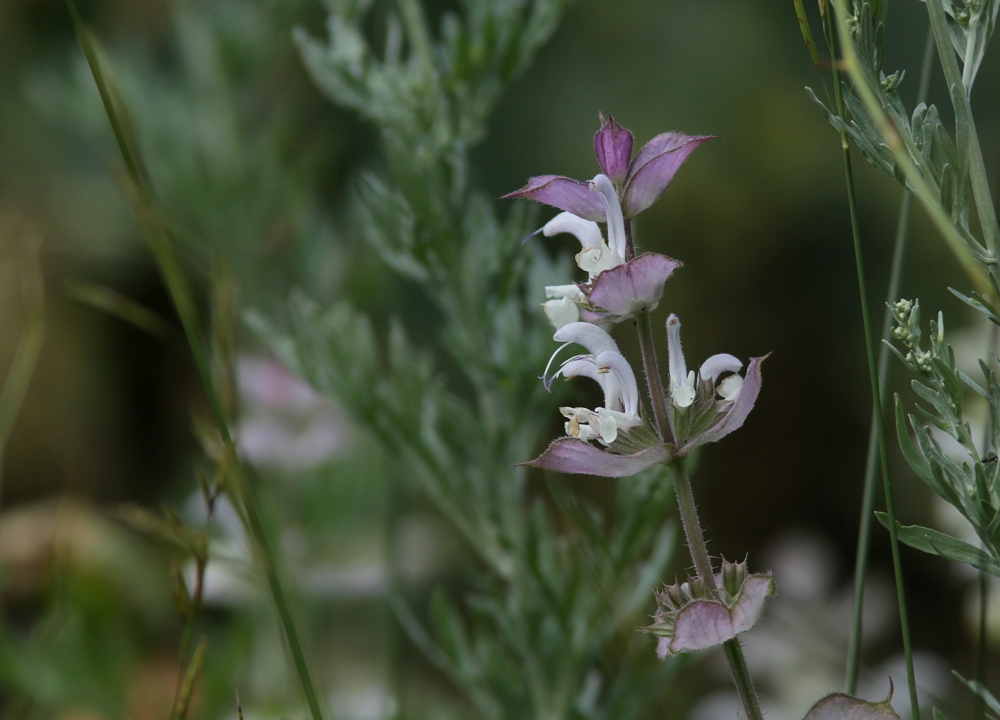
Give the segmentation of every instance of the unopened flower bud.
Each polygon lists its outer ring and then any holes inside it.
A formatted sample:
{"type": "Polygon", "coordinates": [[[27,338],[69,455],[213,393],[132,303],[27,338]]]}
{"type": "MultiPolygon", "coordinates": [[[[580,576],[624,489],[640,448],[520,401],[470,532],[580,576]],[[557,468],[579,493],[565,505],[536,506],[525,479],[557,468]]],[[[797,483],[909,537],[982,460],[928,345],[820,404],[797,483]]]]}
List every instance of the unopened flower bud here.
{"type": "Polygon", "coordinates": [[[722,569],[723,589],[730,598],[735,598],[743,584],[746,576],[746,567],[745,563],[731,563],[723,560],[722,569]]]}

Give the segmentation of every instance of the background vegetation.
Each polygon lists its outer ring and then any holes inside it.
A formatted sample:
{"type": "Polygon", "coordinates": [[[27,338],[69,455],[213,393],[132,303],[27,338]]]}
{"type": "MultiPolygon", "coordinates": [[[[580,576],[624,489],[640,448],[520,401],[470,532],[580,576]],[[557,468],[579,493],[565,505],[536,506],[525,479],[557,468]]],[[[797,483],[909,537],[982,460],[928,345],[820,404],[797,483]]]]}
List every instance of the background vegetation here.
{"type": "MultiPolygon", "coordinates": [[[[469,184],[495,198],[543,172],[586,178],[597,172],[590,146],[599,111],[612,114],[642,141],[665,129],[720,136],[691,157],[663,200],[639,219],[638,243],[686,262],[670,283],[663,303],[685,319],[685,341],[692,358],[726,350],[742,357],[769,352],[764,392],[745,428],[704,457],[694,481],[713,552],[774,570],[781,595],[746,653],[773,717],[799,717],[820,694],[839,687],[870,403],[838,140],[802,88],[821,84],[801,40],[791,3],[578,0],[525,73],[503,93],[468,161],[469,184]]],[[[24,323],[19,281],[27,228],[39,231],[46,309],[44,346],[6,452],[0,520],[3,621],[0,681],[4,712],[14,717],[165,717],[174,696],[182,624],[171,599],[171,547],[121,522],[119,504],[169,505],[189,524],[201,524],[196,473],[213,471],[202,451],[206,400],[166,292],[144,243],[112,136],[62,1],[8,0],[0,8],[0,367],[8,368],[24,323]],[[164,318],[147,332],[119,317],[135,315],[124,296],[164,318]]],[[[80,6],[129,109],[144,161],[207,315],[225,317],[228,297],[285,327],[294,320],[287,299],[300,291],[323,307],[345,299],[370,316],[382,337],[396,317],[417,347],[434,354],[445,374],[457,371],[438,339],[443,311],[418,283],[392,271],[366,241],[372,220],[358,209],[362,174],[386,175],[383,137],[360,112],[331,103],[310,79],[292,36],[295,26],[322,38],[326,8],[307,0],[97,2],[80,6]],[[232,265],[220,269],[212,259],[225,246],[232,265]],[[212,292],[222,272],[229,295],[212,292]]],[[[386,600],[392,547],[420,618],[433,614],[432,589],[444,587],[456,598],[476,590],[478,560],[426,496],[397,484],[398,462],[343,407],[313,394],[283,371],[257,332],[238,327],[231,400],[250,463],[260,471],[271,524],[277,528],[314,674],[338,718],[468,717],[471,701],[402,632],[386,600]]],[[[238,687],[247,717],[299,713],[299,694],[266,592],[241,570],[249,550],[237,520],[218,510],[203,619],[209,646],[192,716],[234,716],[238,687]]],[[[974,579],[942,561],[903,548],[921,683],[949,703],[967,702],[947,669],[971,673],[974,579]]],[[[901,295],[919,295],[926,314],[945,309],[951,329],[970,316],[943,287],[960,284],[961,272],[918,209],[901,295]]],[[[902,684],[887,538],[877,532],[867,627],[868,696],[884,696],[886,672],[902,684]]],[[[900,189],[859,160],[855,165],[872,297],[883,297],[900,189]]],[[[709,655],[691,659],[647,706],[647,717],[722,717],[729,680],[709,655]]],[[[994,188],[1000,181],[1000,97],[988,82],[1000,68],[995,51],[984,62],[974,108],[994,188]]],[[[887,66],[918,68],[927,26],[919,3],[894,3],[887,66]]],[[[948,519],[894,450],[898,513],[903,522],[947,527],[948,519]]],[[[545,502],[555,527],[574,523],[543,476],[527,475],[525,494],[545,502]]],[[[565,486],[596,506],[613,507],[618,486],[605,480],[577,479],[565,486]]],[[[395,5],[376,1],[363,27],[380,54],[395,5]]],[[[434,30],[453,3],[427,2],[425,11],[434,30]]],[[[556,259],[567,247],[550,241],[524,247],[556,259]]],[[[495,201],[492,210],[518,227],[515,204],[495,201]]],[[[907,392],[907,372],[894,365],[889,389],[907,392]]],[[[980,324],[966,329],[972,354],[986,342],[980,324]]],[[[626,630],[620,643],[636,642],[652,655],[652,641],[626,630]]],[[[931,99],[948,106],[940,75],[932,81],[931,99]]],[[[911,106],[917,81],[907,78],[900,91],[911,106]]],[[[1000,607],[991,639],[1000,644],[1000,607]]]]}

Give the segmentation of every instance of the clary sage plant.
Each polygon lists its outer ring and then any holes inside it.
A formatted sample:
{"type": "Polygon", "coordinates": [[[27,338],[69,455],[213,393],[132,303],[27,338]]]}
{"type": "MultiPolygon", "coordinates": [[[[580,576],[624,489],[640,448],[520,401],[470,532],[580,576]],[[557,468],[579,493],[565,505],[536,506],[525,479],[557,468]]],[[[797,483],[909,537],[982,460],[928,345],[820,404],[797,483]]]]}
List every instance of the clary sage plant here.
{"type": "Polygon", "coordinates": [[[546,287],[545,313],[556,330],[552,339],[562,344],[551,357],[542,378],[548,388],[557,377],[586,377],[598,383],[605,397],[603,407],[562,407],[566,436],[558,439],[527,465],[560,472],[625,478],[660,463],[672,468],[678,503],[688,545],[697,574],[658,592],[655,621],[647,630],[658,638],[657,655],[661,657],[723,645],[746,717],[763,718],[737,636],[753,627],[762,617],[765,600],[775,593],[770,575],[747,575],[745,563],[724,562],[718,571],[711,565],[684,460],[699,445],[716,441],[741,427],[756,402],[761,386],[761,358],[752,358],[743,377],[743,363],[730,354],[714,354],[696,370],[688,370],[681,345],[679,318],[671,313],[666,321],[668,385],[662,383],[650,313],[659,306],[666,281],[681,263],[658,253],[635,254],[634,218],[660,197],[691,152],[711,137],[666,133],[654,137],[632,158],[633,135],[609,117],[595,135],[594,145],[602,172],[586,182],[550,175],[531,178],[523,188],[505,197],[535,200],[563,211],[542,228],[543,235],[573,234],[581,244],[576,263],[589,276],[586,282],[546,287]],[[629,319],[636,321],[642,353],[644,384],[653,412],[644,409],[634,371],[604,326],[629,319]],[[552,372],[558,354],[572,344],[588,351],[565,360],[552,372]],[[606,239],[597,223],[605,223],[606,239]]]}

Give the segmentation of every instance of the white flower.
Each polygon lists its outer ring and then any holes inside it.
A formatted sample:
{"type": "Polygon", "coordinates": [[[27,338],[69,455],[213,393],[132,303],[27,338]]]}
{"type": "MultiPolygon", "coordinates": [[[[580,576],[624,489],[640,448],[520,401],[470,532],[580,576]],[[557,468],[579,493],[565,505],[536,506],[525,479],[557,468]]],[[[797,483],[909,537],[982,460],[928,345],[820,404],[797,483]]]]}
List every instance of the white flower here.
{"type": "Polygon", "coordinates": [[[581,242],[582,250],[576,256],[577,265],[587,272],[591,281],[603,271],[623,264],[626,244],[623,215],[617,193],[611,181],[604,175],[598,174],[589,184],[590,189],[601,196],[605,205],[608,221],[608,240],[604,241],[597,223],[567,212],[563,212],[557,215],[542,228],[543,233],[547,238],[562,233],[572,234],[581,242]]]}
{"type": "Polygon", "coordinates": [[[711,356],[701,365],[697,377],[694,371],[687,370],[680,339],[681,324],[676,314],[671,314],[666,321],[668,343],[670,399],[676,408],[688,408],[694,401],[696,394],[696,384],[699,378],[702,381],[710,380],[721,400],[719,404],[724,405],[735,400],[743,384],[743,378],[737,374],[742,368],[742,362],[735,357],[724,353],[711,356]],[[716,385],[719,376],[725,372],[733,373],[716,385]]]}
{"type": "Polygon", "coordinates": [[[639,393],[634,373],[610,335],[598,326],[582,322],[571,322],[556,331],[554,340],[565,343],[553,354],[549,367],[560,350],[572,343],[583,345],[591,353],[575,356],[564,362],[551,378],[546,378],[547,386],[561,375],[566,378],[582,376],[591,378],[600,385],[604,395],[604,405],[593,410],[577,407],[564,407],[559,410],[567,419],[565,426],[566,434],[583,440],[598,439],[607,446],[615,441],[619,431],[626,431],[643,423],[639,416],[639,393]]]}
{"type": "Polygon", "coordinates": [[[542,306],[551,324],[558,329],[569,323],[580,321],[580,315],[578,303],[586,300],[581,289],[575,284],[554,286],[545,286],[546,297],[554,299],[543,302],[542,306]]]}

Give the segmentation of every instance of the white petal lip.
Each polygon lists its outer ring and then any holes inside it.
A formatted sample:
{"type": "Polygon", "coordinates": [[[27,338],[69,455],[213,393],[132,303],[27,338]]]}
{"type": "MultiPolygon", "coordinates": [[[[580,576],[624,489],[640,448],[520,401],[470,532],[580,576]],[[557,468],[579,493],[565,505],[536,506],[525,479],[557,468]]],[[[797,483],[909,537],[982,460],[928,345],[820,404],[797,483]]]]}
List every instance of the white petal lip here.
{"type": "Polygon", "coordinates": [[[609,178],[602,174],[598,174],[589,183],[591,189],[601,195],[606,206],[608,233],[608,244],[620,257],[624,258],[626,253],[626,243],[624,219],[619,198],[613,184],[609,178]]]}
{"type": "Polygon", "coordinates": [[[730,401],[735,400],[741,389],[744,381],[742,377],[736,374],[727,377],[716,387],[716,391],[724,401],[730,401]]]}
{"type": "Polygon", "coordinates": [[[564,326],[556,331],[553,336],[554,341],[565,343],[574,343],[584,346],[594,357],[608,350],[618,352],[618,346],[608,333],[596,325],[584,322],[575,322],[564,326]]]}
{"type": "Polygon", "coordinates": [[[547,238],[562,233],[574,234],[584,248],[591,247],[600,248],[603,242],[603,238],[599,227],[597,223],[565,211],[558,214],[543,226],[542,231],[547,238]]]}
{"type": "MultiPolygon", "coordinates": [[[[629,364],[619,352],[613,351],[606,351],[597,356],[596,361],[597,365],[601,367],[608,366],[611,370],[611,375],[616,376],[619,387],[621,407],[626,415],[637,416],[638,412],[639,396],[637,383],[633,372],[629,364]]],[[[606,402],[605,407],[612,410],[617,410],[618,408],[606,402]]]]}
{"type": "Polygon", "coordinates": [[[623,260],[602,241],[601,247],[584,247],[575,257],[578,267],[587,272],[592,280],[605,271],[623,264],[623,260]]]}
{"type": "Polygon", "coordinates": [[[684,382],[671,387],[671,400],[674,405],[679,408],[685,408],[691,405],[696,397],[695,382],[695,374],[691,370],[684,382]]]}
{"type": "Polygon", "coordinates": [[[545,293],[547,298],[568,298],[572,300],[584,301],[584,296],[582,291],[577,284],[566,284],[568,285],[544,286],[545,293]]]}
{"type": "Polygon", "coordinates": [[[710,379],[714,384],[722,372],[738,372],[742,369],[743,363],[735,357],[729,354],[722,353],[711,356],[702,364],[699,373],[700,380],[705,380],[710,379]]]}
{"type": "Polygon", "coordinates": [[[554,377],[561,375],[566,378],[579,377],[586,377],[592,379],[600,385],[604,395],[604,406],[611,409],[615,409],[621,406],[621,386],[619,378],[615,374],[602,372],[594,357],[588,356],[578,356],[566,361],[554,377]]]}
{"type": "Polygon", "coordinates": [[[580,317],[580,311],[578,305],[567,297],[561,297],[542,303],[542,306],[547,318],[552,326],[557,329],[570,323],[579,321],[580,317]]]}

